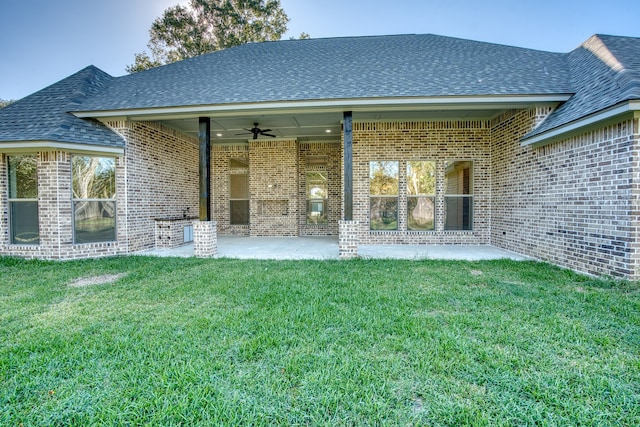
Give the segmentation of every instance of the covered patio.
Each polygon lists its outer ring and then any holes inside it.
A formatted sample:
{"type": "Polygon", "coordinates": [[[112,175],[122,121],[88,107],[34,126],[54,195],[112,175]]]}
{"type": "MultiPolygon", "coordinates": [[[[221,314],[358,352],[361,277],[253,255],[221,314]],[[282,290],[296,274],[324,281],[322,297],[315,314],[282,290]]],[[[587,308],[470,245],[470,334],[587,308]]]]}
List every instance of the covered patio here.
{"type": "MultiPolygon", "coordinates": [[[[311,259],[324,260],[339,259],[338,237],[259,237],[237,236],[217,236],[217,258],[253,259],[275,259],[280,260],[311,259]]],[[[498,259],[510,259],[519,261],[531,259],[525,256],[489,245],[361,245],[358,249],[358,257],[368,259],[422,259],[467,260],[472,261],[498,259]]],[[[176,248],[154,249],[137,252],[136,255],[144,255],[166,257],[194,257],[194,244],[187,244],[176,248]]]]}

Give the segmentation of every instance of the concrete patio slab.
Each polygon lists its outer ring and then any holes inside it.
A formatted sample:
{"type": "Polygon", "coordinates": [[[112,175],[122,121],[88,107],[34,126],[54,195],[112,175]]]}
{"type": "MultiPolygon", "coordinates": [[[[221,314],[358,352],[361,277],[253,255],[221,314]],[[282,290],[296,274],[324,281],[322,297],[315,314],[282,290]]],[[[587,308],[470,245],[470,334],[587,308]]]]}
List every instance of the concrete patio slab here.
{"type": "MultiPolygon", "coordinates": [[[[218,258],[291,260],[296,259],[338,259],[338,241],[336,237],[262,237],[218,236],[218,258]]],[[[457,260],[478,260],[499,259],[526,260],[531,258],[489,245],[361,245],[358,249],[359,257],[367,259],[434,259],[457,260]]],[[[139,255],[182,257],[193,257],[193,243],[179,247],[170,249],[155,249],[138,252],[139,255]]]]}

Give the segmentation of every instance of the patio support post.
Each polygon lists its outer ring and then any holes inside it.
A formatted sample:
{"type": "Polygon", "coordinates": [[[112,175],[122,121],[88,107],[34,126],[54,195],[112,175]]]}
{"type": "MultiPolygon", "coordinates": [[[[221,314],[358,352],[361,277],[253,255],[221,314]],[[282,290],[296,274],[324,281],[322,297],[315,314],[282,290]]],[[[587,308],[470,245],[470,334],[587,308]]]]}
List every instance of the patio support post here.
{"type": "Polygon", "coordinates": [[[352,112],[344,112],[343,115],[344,153],[343,157],[344,161],[344,220],[353,220],[353,165],[352,142],[353,138],[352,131],[352,112]]]}
{"type": "Polygon", "coordinates": [[[353,221],[353,135],[352,114],[351,110],[343,113],[343,184],[344,214],[343,218],[339,223],[339,257],[342,259],[357,258],[359,239],[359,226],[358,221],[353,221]]]}
{"type": "Polygon", "coordinates": [[[215,257],[217,254],[217,223],[211,220],[210,204],[211,174],[211,121],[209,117],[199,117],[199,221],[194,221],[194,256],[201,258],[215,257]]]}
{"type": "Polygon", "coordinates": [[[200,117],[199,120],[199,217],[200,221],[210,221],[210,190],[211,186],[210,179],[210,164],[211,142],[211,121],[209,117],[200,117]]]}

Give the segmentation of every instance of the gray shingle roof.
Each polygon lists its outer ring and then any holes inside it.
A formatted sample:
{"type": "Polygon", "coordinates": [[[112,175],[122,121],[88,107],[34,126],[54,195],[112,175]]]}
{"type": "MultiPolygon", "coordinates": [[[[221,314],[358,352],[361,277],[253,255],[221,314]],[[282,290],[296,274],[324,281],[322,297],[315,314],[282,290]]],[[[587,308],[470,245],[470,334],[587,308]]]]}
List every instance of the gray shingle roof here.
{"type": "Polygon", "coordinates": [[[568,54],[570,68],[572,75],[572,84],[575,94],[566,102],[554,111],[541,125],[528,135],[524,139],[535,136],[629,100],[640,100],[640,38],[623,37],[603,35],[594,35],[575,50],[568,54]]]}
{"type": "Polygon", "coordinates": [[[44,89],[26,97],[0,110],[0,141],[48,141],[118,147],[124,147],[124,140],[102,124],[94,120],[78,118],[68,112],[78,108],[87,97],[95,94],[114,78],[94,66],[90,66],[44,89]]]}
{"type": "Polygon", "coordinates": [[[554,53],[433,35],[383,36],[295,40],[247,44],[115,79],[92,65],[55,84],[0,110],[0,141],[23,141],[44,140],[123,147],[124,141],[99,122],[75,117],[69,111],[84,112],[279,101],[327,100],[408,97],[574,94],[571,98],[557,109],[537,128],[524,139],[534,137],[626,101],[640,99],[640,38],[595,35],[570,53],[554,53]]]}
{"type": "Polygon", "coordinates": [[[365,37],[294,40],[248,44],[115,79],[102,91],[83,104],[81,111],[129,109],[275,101],[310,100],[392,97],[416,97],[466,95],[508,95],[572,93],[566,55],[433,35],[398,35],[365,37]]]}

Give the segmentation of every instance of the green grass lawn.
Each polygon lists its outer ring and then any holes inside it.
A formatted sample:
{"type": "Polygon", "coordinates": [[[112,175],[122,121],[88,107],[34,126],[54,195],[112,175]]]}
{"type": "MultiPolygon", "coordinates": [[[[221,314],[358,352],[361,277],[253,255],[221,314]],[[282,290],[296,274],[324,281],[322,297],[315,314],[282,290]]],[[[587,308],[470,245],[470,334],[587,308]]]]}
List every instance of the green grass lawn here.
{"type": "Polygon", "coordinates": [[[0,258],[0,426],[182,425],[407,425],[450,426],[517,425],[578,426],[640,425],[640,291],[638,284],[592,279],[540,263],[503,261],[473,262],[360,260],[346,261],[248,261],[129,257],[57,263],[0,258]],[[103,275],[121,274],[113,283],[95,283],[103,275]]]}

